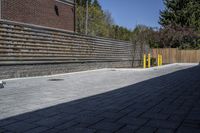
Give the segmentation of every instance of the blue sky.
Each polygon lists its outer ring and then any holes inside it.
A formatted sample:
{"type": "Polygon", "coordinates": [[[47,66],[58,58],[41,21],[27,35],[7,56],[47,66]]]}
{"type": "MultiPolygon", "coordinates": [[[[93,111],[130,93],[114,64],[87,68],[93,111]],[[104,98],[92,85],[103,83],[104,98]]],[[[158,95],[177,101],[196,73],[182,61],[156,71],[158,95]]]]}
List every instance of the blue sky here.
{"type": "Polygon", "coordinates": [[[163,9],[164,9],[163,0],[99,0],[99,1],[101,5],[104,10],[108,10],[111,13],[115,23],[121,26],[128,27],[126,28],[132,29],[138,24],[142,24],[153,27],[160,27],[159,23],[158,25],[159,15],[159,11],[163,9]]]}

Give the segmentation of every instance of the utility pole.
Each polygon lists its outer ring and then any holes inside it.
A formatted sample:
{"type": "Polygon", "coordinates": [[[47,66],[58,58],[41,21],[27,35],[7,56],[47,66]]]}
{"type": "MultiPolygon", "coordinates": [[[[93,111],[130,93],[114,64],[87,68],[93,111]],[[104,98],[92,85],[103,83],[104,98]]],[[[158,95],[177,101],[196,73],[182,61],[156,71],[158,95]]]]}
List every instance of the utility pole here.
{"type": "Polygon", "coordinates": [[[85,33],[87,36],[88,32],[88,0],[86,0],[86,13],[85,26],[85,33]]]}

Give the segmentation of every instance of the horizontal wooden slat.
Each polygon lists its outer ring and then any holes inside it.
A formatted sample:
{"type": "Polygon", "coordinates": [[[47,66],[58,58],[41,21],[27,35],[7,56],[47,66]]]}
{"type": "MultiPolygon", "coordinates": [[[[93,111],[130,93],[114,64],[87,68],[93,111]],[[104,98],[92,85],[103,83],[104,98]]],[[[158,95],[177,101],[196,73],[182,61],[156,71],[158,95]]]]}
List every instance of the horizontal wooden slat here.
{"type": "MultiPolygon", "coordinates": [[[[72,33],[56,30],[46,29],[24,25],[7,22],[0,21],[0,64],[13,64],[48,63],[85,62],[117,61],[128,61],[132,59],[132,53],[134,45],[128,42],[115,40],[99,37],[94,37],[82,35],[76,33],[72,33]]],[[[133,58],[138,59],[137,56],[133,58]]],[[[135,55],[140,55],[139,53],[135,55]]]]}
{"type": "Polygon", "coordinates": [[[112,51],[110,50],[120,52],[120,51],[127,52],[132,50],[130,49],[117,49],[98,47],[91,46],[79,45],[59,45],[60,43],[59,44],[57,43],[46,44],[36,43],[24,41],[23,42],[20,40],[16,42],[16,40],[15,40],[11,38],[12,39],[4,39],[2,42],[0,38],[0,43],[1,45],[10,46],[8,45],[13,46],[32,46],[38,48],[36,47],[52,48],[62,48],[71,49],[75,48],[76,49],[81,49],[79,48],[84,49],[99,50],[108,51],[112,51]]]}
{"type": "Polygon", "coordinates": [[[71,37],[76,38],[81,38],[89,40],[100,40],[102,42],[115,42],[121,44],[121,43],[130,45],[130,43],[128,42],[117,40],[106,38],[101,37],[87,36],[75,33],[67,32],[66,31],[54,30],[38,27],[34,26],[35,27],[22,24],[13,24],[13,22],[8,22],[0,21],[1,26],[8,29],[9,28],[14,28],[14,29],[22,31],[22,30],[25,31],[33,32],[37,34],[38,33],[48,34],[59,35],[71,37]]]}
{"type": "Polygon", "coordinates": [[[102,46],[101,47],[97,46],[92,45],[94,44],[90,44],[74,43],[75,44],[71,43],[64,43],[51,41],[47,41],[33,40],[32,39],[28,40],[24,39],[20,39],[12,37],[7,38],[9,37],[5,38],[0,38],[0,42],[8,41],[12,41],[13,45],[15,43],[25,43],[36,44],[40,44],[44,46],[47,45],[50,47],[54,47],[55,46],[59,47],[62,46],[60,47],[64,46],[64,47],[68,46],[69,48],[69,46],[73,47],[71,46],[76,47],[82,47],[91,48],[102,49],[113,50],[120,51],[129,50],[130,52],[131,48],[132,47],[126,48],[116,48],[113,46],[114,47],[113,49],[110,45],[110,47],[106,47],[102,46]]]}
{"type": "MultiPolygon", "coordinates": [[[[91,42],[95,41],[96,43],[93,45],[98,45],[99,43],[104,44],[105,47],[107,43],[108,44],[112,44],[114,43],[116,47],[120,47],[120,46],[124,47],[128,46],[132,46],[132,44],[128,43],[130,44],[124,43],[120,43],[116,41],[107,41],[95,39],[87,39],[81,38],[81,35],[80,38],[77,38],[77,36],[70,36],[72,37],[66,36],[60,36],[54,33],[47,35],[39,34],[32,32],[28,33],[24,32],[19,31],[21,32],[16,32],[15,30],[11,30],[10,32],[9,30],[9,35],[14,34],[16,34],[26,36],[38,36],[42,39],[43,39],[42,37],[54,39],[56,40],[61,39],[65,39],[73,41],[75,40],[78,41],[84,41],[91,42]]],[[[4,33],[2,32],[7,32],[7,31],[0,29],[1,32],[4,33]]]]}
{"type": "MultiPolygon", "coordinates": [[[[50,64],[65,63],[84,63],[88,62],[86,63],[91,62],[121,62],[125,61],[123,62],[130,61],[132,60],[105,60],[107,61],[103,60],[97,60],[99,61],[95,60],[89,60],[75,61],[68,61],[70,60],[66,61],[61,60],[63,61],[56,61],[52,60],[54,61],[1,61],[1,64],[4,65],[20,64],[50,64]]],[[[135,60],[138,61],[140,60],[135,60]]]]}

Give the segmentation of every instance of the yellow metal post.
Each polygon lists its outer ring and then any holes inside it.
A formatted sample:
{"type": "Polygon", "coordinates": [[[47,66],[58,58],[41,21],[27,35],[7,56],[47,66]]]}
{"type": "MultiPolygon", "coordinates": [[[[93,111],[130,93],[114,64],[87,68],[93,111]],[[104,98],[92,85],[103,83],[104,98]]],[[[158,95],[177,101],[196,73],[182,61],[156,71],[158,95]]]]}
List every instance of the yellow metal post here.
{"type": "Polygon", "coordinates": [[[158,53],[157,61],[157,65],[160,66],[160,55],[158,53]]]}
{"type": "Polygon", "coordinates": [[[151,56],[152,55],[148,54],[148,68],[152,67],[151,66],[151,56]]]}
{"type": "Polygon", "coordinates": [[[162,65],[163,61],[162,55],[160,55],[160,65],[162,65]]]}
{"type": "Polygon", "coordinates": [[[146,68],[146,54],[144,54],[143,59],[143,68],[146,68]]]}

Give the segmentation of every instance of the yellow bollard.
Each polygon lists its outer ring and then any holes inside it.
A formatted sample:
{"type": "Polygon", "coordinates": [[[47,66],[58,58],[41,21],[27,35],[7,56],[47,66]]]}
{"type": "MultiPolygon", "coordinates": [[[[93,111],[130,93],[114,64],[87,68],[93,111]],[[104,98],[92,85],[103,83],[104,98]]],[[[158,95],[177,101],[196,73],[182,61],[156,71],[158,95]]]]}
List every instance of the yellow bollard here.
{"type": "Polygon", "coordinates": [[[160,64],[161,66],[163,62],[162,55],[160,55],[160,64]]]}
{"type": "Polygon", "coordinates": [[[151,66],[151,56],[152,55],[148,54],[148,68],[152,67],[151,66]]]}
{"type": "Polygon", "coordinates": [[[144,54],[143,59],[143,68],[146,68],[146,54],[144,54]]]}
{"type": "Polygon", "coordinates": [[[157,65],[160,66],[160,55],[158,53],[157,61],[157,65]]]}

